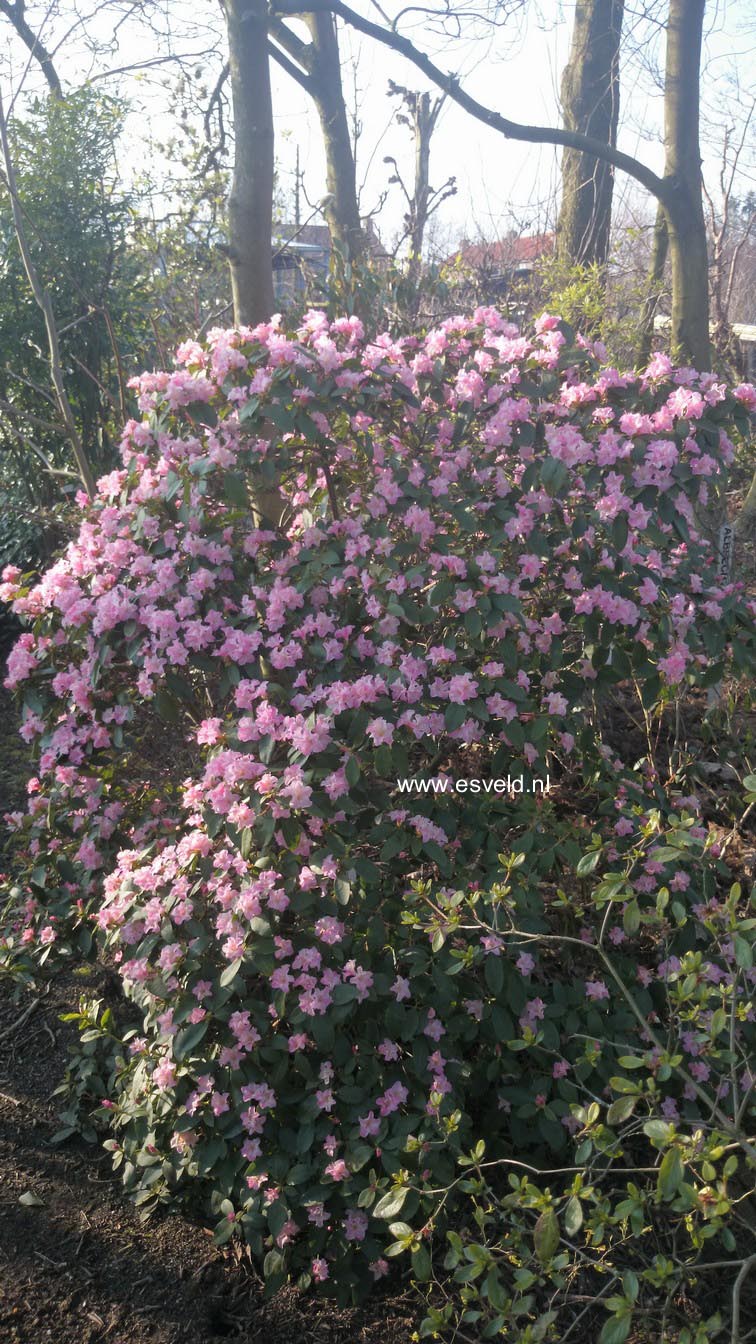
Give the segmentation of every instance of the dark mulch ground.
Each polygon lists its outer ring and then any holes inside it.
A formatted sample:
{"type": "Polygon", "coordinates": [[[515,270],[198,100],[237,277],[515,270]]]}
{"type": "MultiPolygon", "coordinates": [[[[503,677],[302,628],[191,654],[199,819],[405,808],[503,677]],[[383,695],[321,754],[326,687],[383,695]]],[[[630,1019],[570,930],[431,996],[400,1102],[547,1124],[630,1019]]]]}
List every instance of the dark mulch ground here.
{"type": "Polygon", "coordinates": [[[209,1235],[180,1216],[166,1216],[142,1225],[110,1173],[107,1155],[77,1139],[55,1147],[49,1141],[60,1125],[50,1096],[64,1069],[68,1031],[58,1017],[73,1004],[76,992],[56,985],[17,1029],[14,1025],[34,998],[25,992],[18,1002],[10,985],[0,982],[0,1339],[5,1344],[211,1344],[225,1340],[251,1344],[409,1344],[414,1327],[408,1302],[385,1294],[360,1311],[340,1310],[331,1304],[287,1292],[263,1303],[260,1284],[249,1265],[213,1248],[209,1235]],[[30,1207],[19,1202],[28,1192],[41,1202],[30,1207]]]}

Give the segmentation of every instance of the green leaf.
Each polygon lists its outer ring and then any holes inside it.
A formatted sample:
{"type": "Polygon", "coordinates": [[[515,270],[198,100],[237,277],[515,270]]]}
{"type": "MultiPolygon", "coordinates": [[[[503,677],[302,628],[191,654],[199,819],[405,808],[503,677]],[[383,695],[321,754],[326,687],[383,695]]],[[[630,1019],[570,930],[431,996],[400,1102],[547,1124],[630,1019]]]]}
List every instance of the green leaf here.
{"type": "Polygon", "coordinates": [[[411,1260],[412,1268],[415,1278],[423,1283],[431,1279],[432,1267],[430,1255],[428,1251],[424,1246],[420,1246],[412,1253],[411,1260]]]}
{"type": "Polygon", "coordinates": [[[278,1250],[272,1249],[266,1255],[263,1262],[263,1273],[265,1278],[269,1278],[276,1274],[283,1269],[284,1263],[284,1258],[278,1250]]]}
{"type": "Polygon", "coordinates": [[[172,695],[161,688],[156,694],[153,700],[154,706],[159,716],[168,722],[177,723],[179,718],[179,708],[176,701],[172,695]]]}
{"type": "Polygon", "coordinates": [[[539,1261],[545,1265],[553,1258],[559,1244],[560,1233],[558,1220],[554,1208],[549,1208],[540,1215],[536,1223],[534,1231],[534,1246],[536,1255],[539,1261]]]}
{"type": "Polygon", "coordinates": [[[350,899],[352,887],[349,881],[342,877],[340,877],[335,880],[334,888],[337,901],[342,905],[348,904],[350,899]]]}
{"type": "Polygon", "coordinates": [[[409,1187],[401,1186],[390,1190],[378,1201],[373,1211],[375,1217],[387,1220],[394,1218],[401,1210],[409,1193],[409,1187]]]}
{"type": "Polygon", "coordinates": [[[486,959],[484,969],[486,984],[493,995],[498,996],[501,994],[504,983],[504,969],[501,957],[491,953],[486,959]]]}
{"type": "Polygon", "coordinates": [[[577,865],[576,872],[578,876],[582,877],[593,873],[598,865],[601,855],[601,850],[594,850],[587,854],[583,855],[577,865]]]}
{"type": "Polygon", "coordinates": [[[599,1337],[599,1344],[624,1344],[628,1337],[632,1322],[631,1314],[629,1312],[620,1316],[612,1316],[605,1323],[599,1337]]]}
{"type": "Polygon", "coordinates": [[[211,1019],[207,1017],[200,1022],[190,1025],[177,1033],[174,1041],[173,1050],[174,1059],[181,1062],[199,1043],[205,1036],[211,1019]]]}
{"type": "Polygon", "coordinates": [[[457,729],[464,723],[468,716],[468,713],[464,705],[450,703],[447,707],[445,711],[444,717],[446,729],[451,732],[457,729]]]}
{"type": "Polygon", "coordinates": [[[658,1190],[663,1199],[668,1200],[674,1197],[683,1181],[685,1173],[684,1163],[679,1148],[673,1147],[664,1155],[659,1171],[658,1190]]]}
{"type": "Polygon", "coordinates": [[[637,901],[631,901],[626,907],[623,914],[623,926],[625,933],[629,936],[634,935],[638,930],[640,926],[640,909],[637,901]]]}
{"type": "Polygon", "coordinates": [[[670,1140],[674,1131],[674,1127],[669,1122],[659,1119],[652,1119],[643,1124],[643,1131],[652,1142],[659,1145],[666,1145],[670,1140]]]}
{"type": "Polygon", "coordinates": [[[583,1222],[583,1211],[581,1203],[577,1197],[573,1195],[567,1202],[563,1215],[565,1232],[569,1237],[573,1237],[577,1234],[581,1227],[583,1222]]]}
{"type": "Polygon", "coordinates": [[[735,934],[733,941],[736,962],[738,966],[744,969],[751,969],[753,965],[753,955],[751,946],[745,938],[738,934],[735,934]]]}
{"type": "Polygon", "coordinates": [[[640,1084],[633,1081],[622,1076],[612,1076],[609,1081],[612,1090],[623,1094],[628,1094],[638,1095],[640,1091],[640,1084]]]}
{"type": "Polygon", "coordinates": [[[621,1097],[613,1102],[610,1106],[607,1113],[607,1123],[611,1126],[620,1124],[629,1118],[632,1114],[637,1104],[638,1098],[637,1096],[626,1095],[621,1097]]]}
{"type": "Polygon", "coordinates": [[[242,959],[240,958],[229,964],[221,974],[219,981],[220,987],[224,988],[232,984],[239,972],[242,964],[242,959]]]}

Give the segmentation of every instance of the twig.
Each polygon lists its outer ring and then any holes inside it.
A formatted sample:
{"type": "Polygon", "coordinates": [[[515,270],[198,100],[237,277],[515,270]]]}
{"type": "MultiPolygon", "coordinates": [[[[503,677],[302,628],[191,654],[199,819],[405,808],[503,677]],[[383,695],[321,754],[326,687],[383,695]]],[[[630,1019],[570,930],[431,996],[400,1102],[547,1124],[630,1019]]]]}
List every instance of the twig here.
{"type": "Polygon", "coordinates": [[[41,1001],[41,996],[33,1000],[26,1008],[16,1020],[7,1027],[0,1031],[0,1041],[14,1034],[25,1022],[31,1015],[41,1001]]]}
{"type": "Polygon", "coordinates": [[[208,315],[203,321],[196,333],[195,339],[200,340],[213,322],[228,312],[233,308],[233,302],[228,302],[223,307],[208,315]]]}
{"type": "Polygon", "coordinates": [[[743,1285],[750,1272],[756,1265],[756,1254],[752,1254],[743,1262],[734,1284],[732,1296],[732,1315],[731,1344],[740,1344],[740,1298],[743,1285]]]}

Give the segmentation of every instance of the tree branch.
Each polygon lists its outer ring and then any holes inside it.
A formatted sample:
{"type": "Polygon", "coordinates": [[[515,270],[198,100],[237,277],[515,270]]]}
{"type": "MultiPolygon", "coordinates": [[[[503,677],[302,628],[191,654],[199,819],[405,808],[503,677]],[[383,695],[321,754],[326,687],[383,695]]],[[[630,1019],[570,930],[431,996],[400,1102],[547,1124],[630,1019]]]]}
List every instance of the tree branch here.
{"type": "Polygon", "coordinates": [[[27,48],[30,54],[38,64],[44,76],[52,95],[59,99],[63,98],[62,88],[51,56],[27,22],[24,13],[23,3],[19,0],[12,4],[7,0],[0,0],[0,14],[7,16],[17,35],[27,48]]]}
{"type": "Polygon", "coordinates": [[[268,30],[271,37],[295,60],[309,73],[312,67],[312,44],[305,42],[294,33],[281,21],[271,16],[268,30]]]}
{"type": "MultiPolygon", "coordinates": [[[[461,87],[456,77],[441,70],[407,38],[392,29],[386,29],[362,17],[340,0],[306,0],[307,12],[331,12],[354,28],[402,55],[419,69],[455,102],[475,118],[510,139],[532,143],[546,143],[575,149],[612,164],[637,180],[660,201],[668,201],[671,193],[670,185],[640,161],[600,140],[566,129],[517,123],[484,106],[461,87]]],[[[305,0],[273,0],[273,12],[280,15],[294,15],[303,11],[305,0]]]]}
{"type": "Polygon", "coordinates": [[[270,55],[282,69],[302,87],[310,96],[314,96],[314,87],[311,78],[302,70],[282,51],[277,47],[273,41],[268,40],[268,50],[270,55]]]}

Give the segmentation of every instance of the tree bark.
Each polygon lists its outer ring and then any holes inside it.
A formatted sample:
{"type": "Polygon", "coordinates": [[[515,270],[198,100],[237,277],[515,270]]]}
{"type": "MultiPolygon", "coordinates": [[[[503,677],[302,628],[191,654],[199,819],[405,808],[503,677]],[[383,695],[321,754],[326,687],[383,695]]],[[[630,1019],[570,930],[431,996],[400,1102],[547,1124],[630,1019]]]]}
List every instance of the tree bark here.
{"type": "Polygon", "coordinates": [[[413,285],[417,285],[421,270],[423,242],[429,215],[430,195],[430,181],[429,174],[431,141],[441,103],[431,104],[430,93],[425,92],[411,94],[415,151],[415,163],[413,201],[411,212],[409,278],[413,285]]]}
{"type": "Polygon", "coordinates": [[[666,215],[663,206],[659,203],[657,209],[654,231],[651,258],[647,283],[647,290],[642,310],[640,328],[640,337],[637,358],[639,367],[644,367],[648,362],[651,354],[654,334],[654,319],[657,312],[668,254],[669,240],[666,215]]]}
{"type": "Polygon", "coordinates": [[[667,33],[665,86],[665,192],[663,200],[667,222],[672,272],[671,350],[674,358],[688,360],[701,371],[709,369],[711,362],[709,326],[708,251],[703,207],[699,126],[701,48],[705,0],[670,0],[667,33]]]}
{"type": "MultiPolygon", "coordinates": [[[[364,18],[342,0],[306,0],[312,12],[334,12],[352,27],[404,56],[468,113],[508,138],[529,143],[546,143],[579,150],[626,172],[663,203],[667,217],[673,281],[672,352],[705,369],[711,364],[708,322],[707,253],[701,194],[699,119],[700,58],[705,0],[671,0],[667,30],[667,79],[665,89],[665,112],[667,164],[663,179],[640,160],[593,136],[568,129],[515,122],[486,107],[462,87],[456,77],[441,70],[430,58],[393,27],[384,27],[364,18]]],[[[276,14],[295,14],[303,0],[271,0],[276,14]]]]}
{"type": "Polygon", "coordinates": [[[320,119],[326,158],[326,181],[328,197],[324,208],[332,243],[332,269],[337,278],[342,278],[345,265],[359,260],[365,248],[357,195],[355,162],[342,87],[340,58],[335,19],[330,13],[310,13],[303,16],[311,35],[309,69],[311,89],[320,119]]]}
{"type": "Polygon", "coordinates": [[[268,319],[273,311],[274,301],[272,273],[272,230],[274,175],[274,133],[267,39],[267,0],[223,0],[227,23],[235,144],[233,179],[228,202],[229,236],[228,254],[231,274],[235,324],[254,325],[268,319]]]}
{"type": "MultiPolygon", "coordinates": [[[[613,164],[637,180],[653,195],[662,198],[665,186],[663,179],[638,159],[593,137],[559,127],[551,127],[514,122],[482,104],[461,86],[456,77],[443,71],[408,39],[394,28],[383,27],[363,17],[341,0],[307,0],[308,9],[315,13],[330,12],[340,17],[352,27],[402,55],[420,70],[455,102],[475,118],[508,138],[529,143],[545,143],[577,149],[613,164]]],[[[272,0],[271,7],[275,15],[296,15],[301,9],[304,0],[272,0]]]]}
{"type": "Polygon", "coordinates": [[[0,13],[7,17],[17,34],[41,69],[51,94],[56,98],[62,99],[63,95],[60,81],[51,56],[26,20],[23,0],[15,0],[14,4],[7,0],[0,0],[0,13]]]}
{"type": "MultiPolygon", "coordinates": [[[[619,50],[623,17],[624,0],[577,0],[570,55],[562,77],[561,96],[564,126],[616,146],[619,105],[619,50]]],[[[556,234],[558,256],[566,261],[586,265],[604,265],[608,257],[614,172],[611,164],[571,148],[565,148],[562,160],[562,196],[556,234]]]]}

